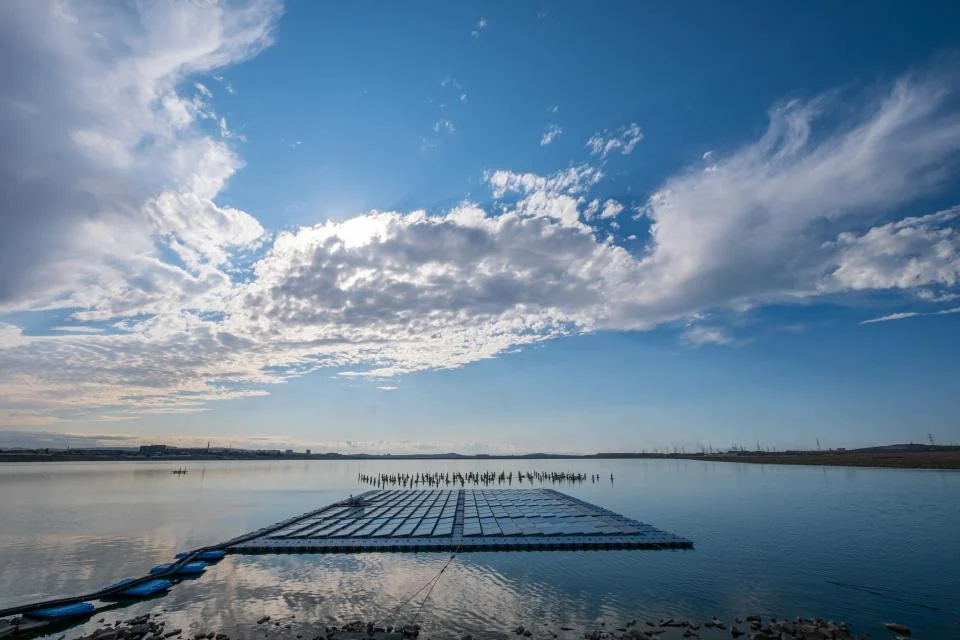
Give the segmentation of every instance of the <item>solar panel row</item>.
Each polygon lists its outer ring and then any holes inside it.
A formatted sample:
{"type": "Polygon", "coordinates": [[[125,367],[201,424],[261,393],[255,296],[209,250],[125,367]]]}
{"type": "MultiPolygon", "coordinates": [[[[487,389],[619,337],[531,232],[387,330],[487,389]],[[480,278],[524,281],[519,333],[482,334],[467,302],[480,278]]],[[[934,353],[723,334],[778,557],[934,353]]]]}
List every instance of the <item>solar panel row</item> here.
{"type": "Polygon", "coordinates": [[[456,516],[458,501],[463,499],[462,536],[471,537],[620,535],[662,536],[663,532],[560,494],[546,490],[476,489],[472,490],[387,490],[365,494],[362,501],[338,504],[269,534],[273,539],[451,537],[457,527],[456,516]]]}

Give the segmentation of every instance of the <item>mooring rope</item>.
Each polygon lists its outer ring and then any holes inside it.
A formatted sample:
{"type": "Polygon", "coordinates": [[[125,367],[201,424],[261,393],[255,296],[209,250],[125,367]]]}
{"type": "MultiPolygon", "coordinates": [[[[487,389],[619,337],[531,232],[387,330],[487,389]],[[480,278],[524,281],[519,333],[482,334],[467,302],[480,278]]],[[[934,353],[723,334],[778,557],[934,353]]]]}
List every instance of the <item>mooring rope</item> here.
{"type": "MultiPolygon", "coordinates": [[[[413,619],[410,625],[415,625],[418,617],[419,617],[423,609],[433,590],[438,583],[440,578],[444,572],[456,557],[457,553],[455,551],[441,569],[439,573],[437,574],[436,579],[424,598],[413,619]]],[[[459,552],[459,545],[457,550],[459,552]]]]}
{"type": "Polygon", "coordinates": [[[449,559],[439,571],[408,597],[390,610],[387,616],[392,616],[391,621],[391,625],[395,627],[399,611],[413,600],[422,592],[429,587],[429,590],[410,624],[415,624],[417,618],[422,610],[424,605],[444,572],[452,562],[461,549],[462,545],[458,545],[449,559]]]}

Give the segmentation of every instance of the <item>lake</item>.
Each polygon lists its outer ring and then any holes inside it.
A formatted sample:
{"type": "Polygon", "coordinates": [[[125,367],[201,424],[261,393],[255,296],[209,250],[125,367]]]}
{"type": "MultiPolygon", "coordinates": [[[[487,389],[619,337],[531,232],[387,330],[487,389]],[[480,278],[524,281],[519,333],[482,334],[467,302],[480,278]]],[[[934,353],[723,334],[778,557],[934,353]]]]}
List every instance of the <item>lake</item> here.
{"type": "MultiPolygon", "coordinates": [[[[189,462],[184,476],[170,474],[176,462],[0,463],[0,606],[91,591],[126,577],[138,576],[182,550],[216,543],[369,489],[356,481],[358,474],[509,470],[577,471],[602,476],[600,483],[548,486],[694,541],[693,551],[617,551],[460,553],[443,574],[418,620],[429,638],[458,638],[466,634],[512,636],[511,628],[540,621],[581,628],[668,616],[729,619],[754,613],[778,617],[815,616],[851,623],[858,632],[889,638],[881,623],[892,620],[910,625],[919,638],[960,638],[960,472],[758,465],[669,460],[273,461],[189,462]]],[[[200,579],[177,585],[167,597],[107,614],[108,620],[163,609],[176,627],[234,630],[232,637],[243,637],[264,614],[338,625],[355,619],[380,620],[387,624],[409,620],[419,603],[403,603],[446,564],[449,554],[230,556],[200,579]]]]}

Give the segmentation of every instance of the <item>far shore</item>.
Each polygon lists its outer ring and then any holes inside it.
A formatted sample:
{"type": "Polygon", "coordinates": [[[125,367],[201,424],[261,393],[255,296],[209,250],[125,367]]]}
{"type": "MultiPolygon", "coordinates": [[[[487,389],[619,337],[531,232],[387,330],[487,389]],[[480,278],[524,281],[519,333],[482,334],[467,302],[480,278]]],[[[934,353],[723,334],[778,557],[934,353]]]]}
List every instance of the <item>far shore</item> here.
{"type": "Polygon", "coordinates": [[[567,455],[539,453],[521,455],[409,454],[352,454],[226,449],[183,449],[169,448],[162,454],[147,454],[135,449],[0,449],[0,462],[60,462],[81,461],[88,462],[145,461],[174,463],[251,460],[374,460],[379,461],[402,460],[442,460],[446,461],[471,460],[500,460],[518,462],[549,460],[585,460],[598,461],[620,459],[685,459],[702,461],[759,464],[833,466],[922,469],[960,470],[960,446],[942,446],[906,444],[846,450],[766,452],[762,451],[731,451],[720,453],[674,453],[618,452],[583,455],[567,455]]]}
{"type": "Polygon", "coordinates": [[[947,451],[865,452],[861,451],[841,452],[807,452],[795,454],[764,453],[759,455],[743,454],[735,456],[701,456],[696,459],[708,461],[760,464],[834,466],[888,468],[919,469],[960,470],[960,450],[947,451]]]}

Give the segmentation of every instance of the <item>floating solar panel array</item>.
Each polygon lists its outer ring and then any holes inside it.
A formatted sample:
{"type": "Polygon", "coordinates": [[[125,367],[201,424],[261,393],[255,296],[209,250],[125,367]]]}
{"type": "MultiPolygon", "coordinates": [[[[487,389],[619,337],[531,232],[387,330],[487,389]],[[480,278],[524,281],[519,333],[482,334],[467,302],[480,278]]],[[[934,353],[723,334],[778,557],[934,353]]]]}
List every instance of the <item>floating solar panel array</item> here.
{"type": "Polygon", "coordinates": [[[227,549],[235,553],[283,553],[316,552],[593,549],[631,548],[664,549],[693,548],[690,541],[550,489],[504,489],[404,490],[373,491],[288,520],[245,537],[227,549]]]}

